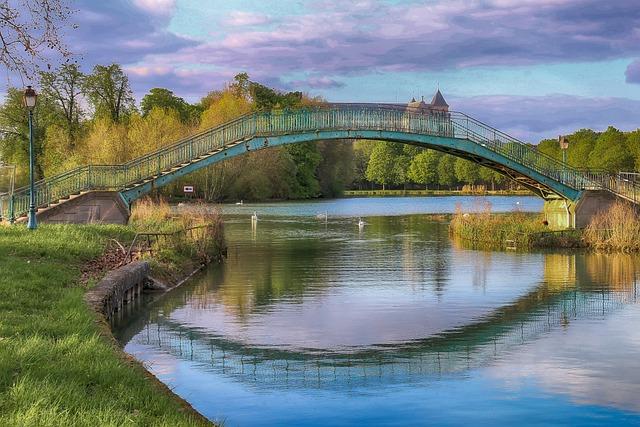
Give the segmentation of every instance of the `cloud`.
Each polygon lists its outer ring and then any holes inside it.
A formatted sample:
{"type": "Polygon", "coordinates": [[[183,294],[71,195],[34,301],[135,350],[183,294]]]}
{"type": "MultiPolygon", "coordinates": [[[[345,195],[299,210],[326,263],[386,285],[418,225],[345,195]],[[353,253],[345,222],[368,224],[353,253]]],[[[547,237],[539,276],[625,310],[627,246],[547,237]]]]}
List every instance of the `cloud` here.
{"type": "Polygon", "coordinates": [[[133,0],[133,3],[139,8],[145,11],[154,15],[158,15],[165,16],[172,15],[175,10],[176,4],[176,0],[133,0]]]}
{"type": "Polygon", "coordinates": [[[271,22],[271,18],[265,15],[250,12],[238,11],[234,11],[230,13],[229,18],[224,22],[227,24],[233,26],[254,26],[263,25],[271,22]]]}
{"type": "Polygon", "coordinates": [[[325,76],[320,77],[310,77],[306,79],[302,80],[295,80],[289,83],[289,86],[296,88],[326,89],[338,88],[346,86],[343,82],[338,81],[325,76]]]}
{"type": "Polygon", "coordinates": [[[536,143],[545,138],[554,138],[558,135],[572,132],[581,128],[589,128],[601,131],[612,125],[623,130],[634,130],[640,126],[637,113],[640,109],[640,101],[623,98],[592,98],[564,95],[539,96],[538,97],[516,96],[490,96],[459,98],[452,98],[449,102],[455,110],[463,112],[524,141],[536,143]]]}
{"type": "Polygon", "coordinates": [[[73,52],[88,69],[97,64],[106,64],[113,63],[128,64],[140,61],[150,54],[172,54],[186,48],[196,46],[198,42],[173,34],[166,29],[168,17],[162,14],[150,14],[136,5],[139,3],[150,7],[155,4],[158,12],[164,12],[171,2],[167,0],[139,0],[135,5],[125,0],[111,0],[107,2],[100,2],[88,0],[78,0],[77,5],[78,11],[73,19],[79,28],[68,32],[67,43],[73,52]]]}
{"type": "MultiPolygon", "coordinates": [[[[258,69],[273,77],[296,71],[326,75],[364,74],[373,71],[429,71],[497,65],[501,66],[602,60],[640,54],[640,11],[635,0],[603,3],[599,0],[493,1],[469,1],[455,0],[418,3],[339,2],[335,0],[325,0],[311,5],[304,14],[283,17],[267,30],[230,29],[222,39],[208,40],[161,59],[189,63],[202,62],[234,69],[258,69]]],[[[240,24],[260,19],[251,13],[235,12],[235,21],[240,24]]]]}
{"type": "Polygon", "coordinates": [[[629,64],[625,72],[626,82],[629,83],[636,83],[640,84],[640,59],[639,59],[629,64]]]}

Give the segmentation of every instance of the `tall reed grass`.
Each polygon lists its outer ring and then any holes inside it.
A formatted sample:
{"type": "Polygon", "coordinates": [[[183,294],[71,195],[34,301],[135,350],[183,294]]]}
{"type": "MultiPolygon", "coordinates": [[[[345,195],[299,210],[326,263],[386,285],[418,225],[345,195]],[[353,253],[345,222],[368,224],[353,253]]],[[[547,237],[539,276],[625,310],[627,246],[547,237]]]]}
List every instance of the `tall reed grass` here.
{"type": "Polygon", "coordinates": [[[584,240],[592,247],[598,250],[613,251],[634,252],[640,250],[640,216],[637,211],[630,203],[620,201],[613,204],[606,210],[600,212],[594,216],[584,232],[584,240]]]}
{"type": "Polygon", "coordinates": [[[132,209],[130,224],[137,230],[144,232],[165,233],[170,234],[152,239],[150,250],[155,263],[168,273],[176,273],[185,270],[185,264],[206,263],[216,260],[221,260],[226,251],[223,221],[218,210],[206,205],[192,205],[176,213],[165,200],[155,200],[146,198],[137,202],[132,209]]]}

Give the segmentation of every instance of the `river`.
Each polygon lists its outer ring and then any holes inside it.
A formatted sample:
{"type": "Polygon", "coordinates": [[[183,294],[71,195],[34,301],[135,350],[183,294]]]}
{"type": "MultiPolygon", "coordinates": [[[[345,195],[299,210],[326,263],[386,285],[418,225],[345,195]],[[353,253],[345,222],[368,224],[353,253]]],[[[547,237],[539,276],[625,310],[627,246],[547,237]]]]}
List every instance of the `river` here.
{"type": "Polygon", "coordinates": [[[229,426],[346,425],[640,425],[640,308],[636,289],[640,258],[631,255],[557,252],[491,252],[470,249],[448,237],[447,223],[424,213],[452,213],[458,203],[470,210],[491,203],[493,211],[540,210],[543,203],[533,197],[437,197],[427,198],[342,199],[326,201],[223,206],[229,255],[224,265],[214,265],[183,286],[162,297],[141,303],[133,315],[123,317],[113,329],[126,351],[144,363],[152,373],[209,418],[229,426]],[[256,224],[249,217],[254,211],[259,216],[256,224]],[[359,216],[366,225],[357,227],[359,216]]]}

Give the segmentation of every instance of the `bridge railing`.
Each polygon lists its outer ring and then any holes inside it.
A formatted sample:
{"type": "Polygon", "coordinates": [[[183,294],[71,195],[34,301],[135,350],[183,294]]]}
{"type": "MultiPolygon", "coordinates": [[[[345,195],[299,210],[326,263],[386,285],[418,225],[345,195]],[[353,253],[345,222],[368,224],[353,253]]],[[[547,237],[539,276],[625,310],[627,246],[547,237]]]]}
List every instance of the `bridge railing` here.
{"type": "MultiPolygon", "coordinates": [[[[620,180],[612,180],[610,176],[596,176],[570,167],[524,143],[462,113],[428,113],[392,104],[329,104],[301,110],[285,110],[249,113],[224,124],[194,135],[120,165],[90,165],[77,168],[53,177],[38,181],[35,186],[36,206],[43,207],[80,192],[90,190],[121,190],[196,160],[232,144],[258,136],[272,136],[304,132],[339,130],[372,130],[404,132],[467,139],[526,167],[548,178],[575,189],[601,188],[635,197],[636,185],[620,180]]],[[[27,186],[14,191],[13,200],[3,200],[0,216],[6,219],[27,214],[29,203],[29,190],[27,186]]]]}

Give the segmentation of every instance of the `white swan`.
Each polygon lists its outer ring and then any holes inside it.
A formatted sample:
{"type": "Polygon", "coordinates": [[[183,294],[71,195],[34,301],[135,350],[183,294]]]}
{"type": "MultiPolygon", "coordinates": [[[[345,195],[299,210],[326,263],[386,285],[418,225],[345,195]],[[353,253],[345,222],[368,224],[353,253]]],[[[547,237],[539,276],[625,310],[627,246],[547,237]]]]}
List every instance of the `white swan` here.
{"type": "Polygon", "coordinates": [[[328,217],[328,213],[326,211],[323,213],[318,213],[316,216],[316,218],[320,220],[324,220],[327,221],[328,217]]]}
{"type": "Polygon", "coordinates": [[[253,222],[257,222],[258,220],[257,212],[254,211],[254,212],[251,217],[251,221],[253,222]]]}
{"type": "Polygon", "coordinates": [[[360,218],[359,217],[358,226],[358,227],[362,229],[365,225],[365,222],[360,218]]]}
{"type": "Polygon", "coordinates": [[[238,202],[236,202],[236,205],[243,205],[243,200],[242,200],[238,202]]]}

